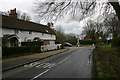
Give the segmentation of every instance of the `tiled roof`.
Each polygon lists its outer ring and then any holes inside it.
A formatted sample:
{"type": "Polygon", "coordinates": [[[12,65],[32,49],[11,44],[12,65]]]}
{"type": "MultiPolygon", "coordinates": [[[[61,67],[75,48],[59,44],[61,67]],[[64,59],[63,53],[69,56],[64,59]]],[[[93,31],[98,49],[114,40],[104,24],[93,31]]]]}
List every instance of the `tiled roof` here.
{"type": "Polygon", "coordinates": [[[44,33],[51,34],[55,34],[55,31],[54,33],[53,29],[50,28],[46,25],[44,25],[32,22],[28,21],[26,21],[22,20],[7,16],[2,15],[2,26],[3,28],[16,29],[29,31],[27,30],[32,31],[34,31],[44,33]]]}

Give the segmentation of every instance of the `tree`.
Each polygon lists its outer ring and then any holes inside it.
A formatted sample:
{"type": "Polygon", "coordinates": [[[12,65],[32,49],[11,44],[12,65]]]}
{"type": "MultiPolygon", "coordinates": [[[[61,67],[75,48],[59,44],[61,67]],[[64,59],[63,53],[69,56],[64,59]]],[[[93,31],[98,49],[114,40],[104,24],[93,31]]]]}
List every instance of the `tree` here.
{"type": "Polygon", "coordinates": [[[9,11],[4,11],[6,12],[0,12],[1,15],[9,16],[9,11]]]}
{"type": "MultiPolygon", "coordinates": [[[[96,6],[100,5],[99,1],[95,0],[86,0],[84,3],[83,0],[78,0],[80,1],[76,2],[73,0],[66,0],[58,1],[58,2],[55,0],[51,0],[50,2],[48,1],[44,2],[36,1],[35,4],[35,11],[33,12],[37,13],[36,15],[39,20],[45,19],[48,20],[56,20],[60,18],[62,18],[66,16],[67,16],[67,14],[71,16],[72,20],[76,20],[79,21],[95,13],[96,6]]],[[[104,15],[110,13],[108,12],[112,12],[111,11],[112,6],[115,11],[117,15],[119,20],[120,20],[120,6],[118,2],[118,0],[114,0],[114,2],[111,1],[113,0],[107,0],[109,1],[104,4],[105,3],[100,3],[103,5],[99,7],[101,8],[99,9],[104,9],[102,10],[101,11],[105,10],[103,11],[106,11],[101,15],[105,17],[104,15]]],[[[119,29],[120,31],[120,27],[119,25],[119,29]]]]}
{"type": "Polygon", "coordinates": [[[104,36],[105,32],[104,29],[105,29],[101,23],[92,21],[93,20],[89,20],[85,23],[87,24],[83,27],[82,35],[85,35],[85,39],[90,39],[94,40],[99,39],[100,36],[102,39],[105,39],[105,34],[104,36]]]}
{"type": "MultiPolygon", "coordinates": [[[[84,2],[75,2],[71,0],[65,0],[56,2],[58,1],[56,0],[54,0],[42,2],[39,0],[38,2],[38,0],[35,2],[35,6],[34,10],[36,17],[40,20],[44,19],[49,20],[58,20],[60,18],[64,18],[67,14],[71,16],[71,19],[76,20],[80,20],[88,16],[85,14],[89,13],[90,16],[91,13],[91,9],[93,12],[94,7],[95,9],[96,2],[93,2],[96,0],[94,0],[91,2],[86,2],[88,3],[84,2]],[[81,15],[83,16],[80,16],[81,15]]],[[[86,0],[88,1],[90,0],[86,0]]]]}
{"type": "Polygon", "coordinates": [[[110,17],[109,16],[105,22],[105,25],[107,25],[106,30],[107,28],[107,33],[110,34],[114,35],[113,36],[113,40],[114,39],[119,37],[119,21],[117,16],[113,14],[110,14],[108,15],[111,16],[112,15],[112,17],[110,17]]]}
{"type": "Polygon", "coordinates": [[[57,26],[55,31],[56,35],[56,43],[64,44],[62,43],[67,42],[68,42],[74,45],[78,44],[77,43],[77,41],[76,34],[72,33],[67,33],[69,34],[64,33],[64,28],[63,30],[62,26],[57,26]]]}
{"type": "Polygon", "coordinates": [[[24,12],[21,14],[21,18],[19,18],[23,20],[30,21],[31,20],[30,15],[24,12]]]}
{"type": "Polygon", "coordinates": [[[119,6],[118,0],[114,0],[114,3],[112,0],[108,0],[109,2],[113,7],[120,21],[120,4],[119,6]]]}
{"type": "Polygon", "coordinates": [[[61,26],[57,26],[55,31],[56,35],[56,43],[64,44],[62,43],[64,43],[66,39],[65,35],[64,30],[61,26]]]}
{"type": "MultiPolygon", "coordinates": [[[[20,19],[28,21],[32,20],[31,19],[31,18],[29,14],[25,12],[21,12],[20,10],[17,10],[17,18],[20,19]]],[[[6,12],[0,12],[0,14],[7,16],[9,16],[10,12],[8,11],[4,11],[6,12]]]]}
{"type": "Polygon", "coordinates": [[[66,42],[68,42],[72,44],[72,45],[76,45],[77,43],[77,41],[76,34],[72,33],[68,33],[70,34],[66,34],[66,42]]]}
{"type": "Polygon", "coordinates": [[[32,20],[31,19],[31,18],[29,14],[25,12],[21,12],[20,10],[17,10],[17,15],[18,17],[16,18],[28,21],[32,20]]]}

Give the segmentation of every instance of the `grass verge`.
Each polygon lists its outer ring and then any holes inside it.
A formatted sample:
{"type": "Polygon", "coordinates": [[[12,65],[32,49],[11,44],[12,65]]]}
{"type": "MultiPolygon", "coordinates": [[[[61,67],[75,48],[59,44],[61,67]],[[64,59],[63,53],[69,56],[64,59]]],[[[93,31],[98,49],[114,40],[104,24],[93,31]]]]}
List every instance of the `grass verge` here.
{"type": "Polygon", "coordinates": [[[98,46],[98,44],[95,49],[93,51],[93,59],[94,61],[92,62],[95,62],[95,66],[94,64],[95,68],[96,78],[107,78],[118,79],[119,77],[119,60],[120,56],[119,58],[120,54],[120,48],[115,47],[111,47],[108,45],[99,46],[101,45],[98,46]]]}

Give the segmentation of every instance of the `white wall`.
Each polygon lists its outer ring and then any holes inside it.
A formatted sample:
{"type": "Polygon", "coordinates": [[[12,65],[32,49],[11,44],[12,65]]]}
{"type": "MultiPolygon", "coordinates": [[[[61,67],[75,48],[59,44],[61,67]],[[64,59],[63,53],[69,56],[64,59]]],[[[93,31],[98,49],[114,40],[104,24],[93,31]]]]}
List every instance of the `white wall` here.
{"type": "Polygon", "coordinates": [[[59,48],[60,49],[61,48],[61,44],[55,44],[53,45],[43,45],[41,46],[41,50],[42,52],[52,50],[58,49],[59,48]]]}
{"type": "MultiPolygon", "coordinates": [[[[26,38],[27,39],[32,39],[32,41],[35,37],[39,37],[40,39],[47,40],[56,40],[56,37],[53,33],[51,37],[51,34],[47,34],[43,33],[45,35],[41,35],[43,34],[39,32],[32,32],[32,34],[29,34],[29,31],[23,31],[19,30],[19,33],[15,35],[17,35],[19,38],[19,42],[24,42],[26,38]]],[[[2,28],[2,33],[3,35],[10,34],[8,35],[12,34],[16,34],[14,33],[14,29],[10,29],[2,28]]]]}

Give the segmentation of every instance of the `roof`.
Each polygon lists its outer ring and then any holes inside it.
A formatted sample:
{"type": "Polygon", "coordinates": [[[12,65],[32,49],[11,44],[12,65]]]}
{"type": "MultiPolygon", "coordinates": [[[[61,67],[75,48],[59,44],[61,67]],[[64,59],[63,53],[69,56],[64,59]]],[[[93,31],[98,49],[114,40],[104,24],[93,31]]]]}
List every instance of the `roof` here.
{"type": "Polygon", "coordinates": [[[8,40],[12,38],[20,38],[16,35],[5,35],[1,38],[4,40],[8,40]]]}
{"type": "Polygon", "coordinates": [[[2,15],[2,26],[3,28],[16,29],[28,31],[34,31],[48,34],[55,34],[54,30],[50,28],[46,25],[44,25],[32,22],[18,19],[8,16],[6,16],[2,15]]]}

